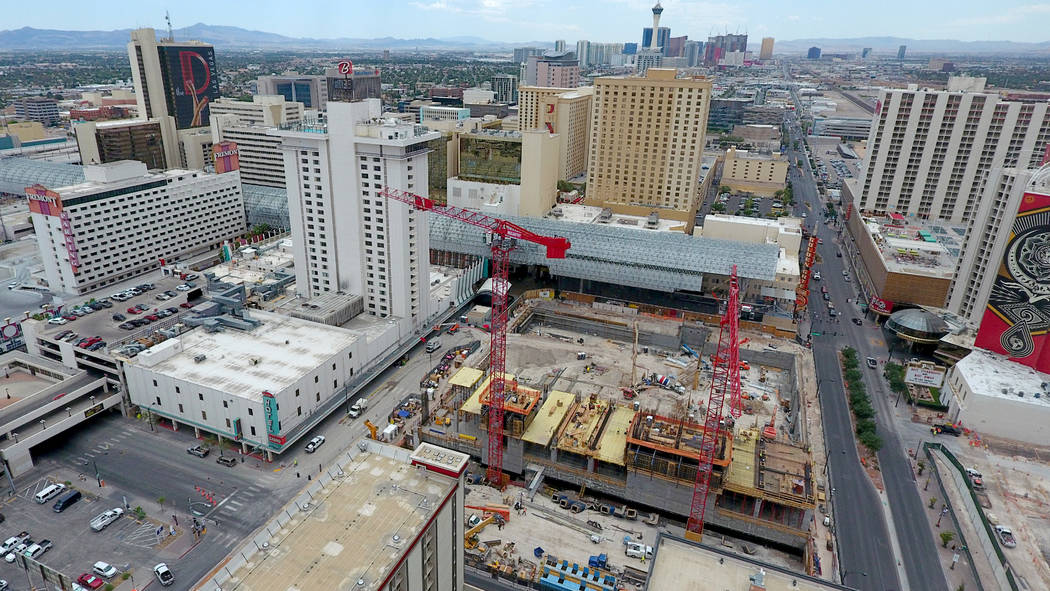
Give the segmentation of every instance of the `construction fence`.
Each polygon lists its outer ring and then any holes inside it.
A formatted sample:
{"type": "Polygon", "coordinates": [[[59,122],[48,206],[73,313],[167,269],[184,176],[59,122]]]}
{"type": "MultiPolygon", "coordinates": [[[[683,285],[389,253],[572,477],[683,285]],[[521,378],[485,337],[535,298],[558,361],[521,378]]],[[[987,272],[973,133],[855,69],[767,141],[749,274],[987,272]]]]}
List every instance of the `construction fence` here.
{"type": "Polygon", "coordinates": [[[925,441],[923,448],[931,471],[936,478],[944,503],[948,508],[958,536],[958,546],[965,555],[979,590],[984,590],[981,580],[969,548],[971,544],[978,544],[989,558],[993,557],[997,560],[989,560],[998,589],[1008,589],[1020,591],[1011,568],[988,519],[975,493],[970,485],[966,469],[950,451],[939,443],[925,441]],[[959,491],[964,491],[964,507],[953,507],[946,490],[944,478],[950,478],[959,491]],[[966,540],[959,522],[958,511],[963,518],[971,520],[978,532],[978,540],[966,540]],[[941,474],[934,457],[935,452],[939,454],[952,465],[953,469],[947,474],[941,474]],[[977,527],[978,522],[984,527],[977,527]]]}

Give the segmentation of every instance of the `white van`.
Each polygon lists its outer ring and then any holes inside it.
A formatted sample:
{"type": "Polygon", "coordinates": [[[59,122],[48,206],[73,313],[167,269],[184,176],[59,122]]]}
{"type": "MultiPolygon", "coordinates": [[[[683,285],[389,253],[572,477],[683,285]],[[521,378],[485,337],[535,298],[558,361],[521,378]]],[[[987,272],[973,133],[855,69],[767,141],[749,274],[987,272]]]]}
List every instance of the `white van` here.
{"type": "Polygon", "coordinates": [[[42,504],[46,502],[65,491],[67,487],[63,484],[58,483],[52,484],[39,491],[35,496],[36,503],[42,504]]]}
{"type": "Polygon", "coordinates": [[[431,353],[437,351],[441,346],[439,339],[431,339],[427,344],[425,350],[427,353],[431,353]]]}

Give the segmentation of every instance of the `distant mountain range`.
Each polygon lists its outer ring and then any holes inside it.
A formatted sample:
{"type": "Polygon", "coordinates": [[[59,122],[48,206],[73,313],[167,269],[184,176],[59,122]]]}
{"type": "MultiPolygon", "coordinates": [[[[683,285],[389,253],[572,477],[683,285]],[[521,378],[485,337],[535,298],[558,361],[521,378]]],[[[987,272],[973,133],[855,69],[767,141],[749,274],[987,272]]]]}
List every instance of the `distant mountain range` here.
{"type": "MultiPolygon", "coordinates": [[[[443,38],[402,39],[389,37],[367,39],[361,38],[316,39],[287,37],[282,35],[230,26],[198,24],[173,31],[177,40],[199,40],[224,48],[263,49],[310,49],[333,50],[348,49],[379,50],[477,50],[506,49],[523,46],[554,47],[551,42],[500,42],[472,36],[458,36],[443,38]]],[[[909,53],[973,54],[984,53],[1017,53],[1050,55],[1050,41],[1035,43],[995,41],[919,40],[893,37],[864,37],[860,38],[825,38],[776,41],[776,52],[793,53],[804,52],[811,46],[818,46],[825,52],[857,52],[868,46],[878,53],[895,52],[899,45],[907,45],[909,53]]],[[[66,31],[25,27],[20,29],[0,31],[0,50],[79,50],[124,48],[129,40],[130,29],[107,31],[66,31]]],[[[752,44],[757,51],[758,38],[752,44]]]]}
{"type": "MultiPolygon", "coordinates": [[[[295,38],[267,32],[250,30],[231,26],[208,25],[200,23],[174,31],[175,40],[195,40],[210,43],[223,48],[264,49],[328,49],[406,50],[421,49],[431,50],[444,49],[449,50],[496,49],[527,45],[554,47],[552,42],[497,42],[477,37],[465,36],[437,38],[402,39],[390,37],[368,39],[350,38],[327,39],[295,38]]],[[[131,29],[107,31],[69,31],[24,27],[20,29],[0,31],[0,50],[87,50],[124,48],[129,41],[131,29]]],[[[157,29],[158,35],[164,35],[166,30],[157,29]]]]}

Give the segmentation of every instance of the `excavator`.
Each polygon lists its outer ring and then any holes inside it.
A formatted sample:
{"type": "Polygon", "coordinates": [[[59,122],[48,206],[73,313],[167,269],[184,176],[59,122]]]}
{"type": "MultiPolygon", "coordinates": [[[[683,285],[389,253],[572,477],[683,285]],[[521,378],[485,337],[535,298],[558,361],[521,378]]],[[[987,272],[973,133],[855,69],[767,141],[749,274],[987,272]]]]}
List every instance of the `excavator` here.
{"type": "Polygon", "coordinates": [[[489,525],[496,522],[500,522],[504,521],[503,517],[497,513],[493,513],[468,530],[464,534],[464,548],[471,551],[479,546],[478,534],[489,525]]]}

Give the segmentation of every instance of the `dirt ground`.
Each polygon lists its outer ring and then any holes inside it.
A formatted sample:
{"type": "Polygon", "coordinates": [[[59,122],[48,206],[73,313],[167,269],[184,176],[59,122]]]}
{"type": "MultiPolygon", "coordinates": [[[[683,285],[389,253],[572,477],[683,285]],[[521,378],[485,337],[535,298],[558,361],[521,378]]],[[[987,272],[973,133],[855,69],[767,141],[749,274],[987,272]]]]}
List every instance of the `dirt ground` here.
{"type": "Polygon", "coordinates": [[[1021,455],[1002,455],[989,448],[965,445],[956,455],[965,467],[973,467],[983,474],[988,505],[985,510],[991,520],[1010,527],[1017,541],[1016,548],[1002,548],[1016,574],[1027,582],[1028,589],[1050,589],[1050,486],[1050,464],[1021,455]]]}
{"type": "MultiPolygon", "coordinates": [[[[654,414],[672,416],[682,413],[691,414],[696,422],[702,422],[703,405],[709,397],[711,372],[702,368],[696,377],[696,360],[680,352],[658,351],[651,348],[649,353],[643,353],[640,346],[632,368],[632,345],[560,329],[549,330],[545,327],[539,327],[530,333],[508,335],[507,362],[508,371],[516,376],[519,382],[538,388],[560,375],[551,385],[551,389],[584,395],[595,393],[601,397],[618,403],[631,404],[636,401],[640,408],[654,414]],[[641,383],[643,376],[655,374],[672,376],[686,387],[684,395],[656,386],[634,388],[638,393],[634,400],[624,398],[623,389],[641,383]],[[586,352],[587,358],[577,359],[577,352],[586,352]],[[583,337],[584,345],[577,344],[574,339],[583,337]],[[561,337],[570,336],[573,342],[565,342],[561,337]]],[[[741,373],[742,391],[750,399],[744,400],[745,414],[737,423],[742,427],[768,423],[774,409],[779,390],[790,390],[784,382],[791,376],[778,368],[756,365],[741,373]]],[[[759,340],[754,348],[764,348],[769,342],[759,340]]],[[[790,345],[778,340],[778,347],[790,345]]]]}

